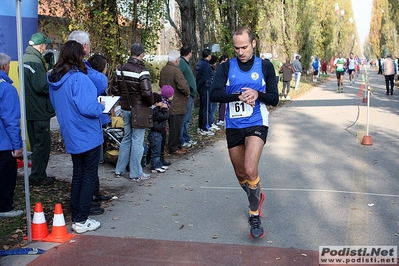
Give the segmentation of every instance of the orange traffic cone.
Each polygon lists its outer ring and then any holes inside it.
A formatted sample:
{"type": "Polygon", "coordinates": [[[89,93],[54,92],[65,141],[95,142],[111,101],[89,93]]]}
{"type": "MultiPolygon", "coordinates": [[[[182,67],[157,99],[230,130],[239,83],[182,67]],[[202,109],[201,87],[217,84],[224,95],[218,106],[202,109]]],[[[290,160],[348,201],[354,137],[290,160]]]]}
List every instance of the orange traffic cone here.
{"type": "Polygon", "coordinates": [[[45,218],[42,205],[40,202],[37,202],[34,209],[34,213],[32,223],[32,240],[36,241],[40,241],[47,237],[49,233],[45,218]]]}
{"type": "Polygon", "coordinates": [[[64,217],[61,204],[57,203],[59,204],[55,204],[54,216],[53,221],[52,231],[51,234],[46,237],[43,241],[48,242],[55,242],[62,243],[70,239],[76,235],[68,233],[66,226],[64,217]]]}

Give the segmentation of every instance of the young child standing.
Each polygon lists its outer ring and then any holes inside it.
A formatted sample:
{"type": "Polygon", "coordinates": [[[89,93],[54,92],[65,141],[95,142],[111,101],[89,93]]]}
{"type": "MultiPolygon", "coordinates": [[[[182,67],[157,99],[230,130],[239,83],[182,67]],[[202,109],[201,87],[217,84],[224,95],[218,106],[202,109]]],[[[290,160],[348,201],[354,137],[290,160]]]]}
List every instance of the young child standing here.
{"type": "MultiPolygon", "coordinates": [[[[170,109],[170,105],[174,95],[174,88],[169,85],[163,85],[161,89],[162,102],[166,104],[168,108],[168,110],[170,109]]],[[[162,135],[162,139],[161,156],[162,165],[167,166],[171,165],[171,162],[164,159],[164,150],[166,143],[166,136],[167,128],[164,133],[162,135]]]]}
{"type": "Polygon", "coordinates": [[[153,113],[153,126],[150,130],[148,136],[148,140],[150,144],[151,153],[150,157],[151,165],[151,169],[153,173],[163,173],[169,168],[162,164],[161,157],[161,151],[163,139],[162,135],[166,132],[167,124],[169,117],[169,112],[167,104],[163,102],[162,96],[157,93],[153,93],[154,103],[152,107],[153,113]]]}

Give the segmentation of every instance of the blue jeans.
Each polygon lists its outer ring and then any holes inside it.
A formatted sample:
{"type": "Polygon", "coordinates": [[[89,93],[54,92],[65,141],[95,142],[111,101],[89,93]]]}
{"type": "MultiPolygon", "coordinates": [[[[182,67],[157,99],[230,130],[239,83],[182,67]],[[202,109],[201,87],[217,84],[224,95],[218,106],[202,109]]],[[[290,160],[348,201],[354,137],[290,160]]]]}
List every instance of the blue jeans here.
{"type": "Polygon", "coordinates": [[[96,182],[98,178],[98,164],[100,152],[100,146],[99,146],[80,154],[71,154],[73,165],[73,173],[71,185],[71,191],[70,208],[72,215],[72,222],[85,222],[89,215],[91,204],[96,182]]]}
{"type": "Polygon", "coordinates": [[[162,134],[158,132],[152,131],[151,130],[148,134],[148,140],[150,144],[151,156],[150,155],[151,161],[151,169],[155,169],[160,168],[163,166],[160,158],[161,152],[162,138],[162,134]]]}
{"type": "Polygon", "coordinates": [[[210,111],[209,124],[211,127],[212,123],[213,125],[215,121],[215,116],[218,103],[216,102],[211,102],[210,105],[210,111]]]}
{"type": "Polygon", "coordinates": [[[125,173],[128,163],[130,163],[130,178],[137,178],[142,176],[143,172],[141,164],[141,160],[143,155],[144,148],[143,146],[145,131],[145,129],[137,128],[131,128],[130,119],[131,111],[122,110],[122,114],[124,123],[124,136],[121,143],[119,150],[119,154],[117,163],[116,168],[116,173],[125,173]]]}
{"type": "Polygon", "coordinates": [[[189,133],[188,134],[189,123],[191,119],[192,112],[194,103],[194,97],[190,95],[186,112],[183,116],[182,127],[181,134],[180,139],[181,137],[181,143],[183,144],[190,141],[191,139],[189,133]]]}

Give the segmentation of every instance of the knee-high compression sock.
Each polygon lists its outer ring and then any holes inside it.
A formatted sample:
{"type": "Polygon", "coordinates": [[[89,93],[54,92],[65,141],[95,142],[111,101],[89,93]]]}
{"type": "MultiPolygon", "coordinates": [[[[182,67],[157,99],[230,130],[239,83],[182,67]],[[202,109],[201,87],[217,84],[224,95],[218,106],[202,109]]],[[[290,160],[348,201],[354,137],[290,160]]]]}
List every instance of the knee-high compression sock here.
{"type": "Polygon", "coordinates": [[[249,192],[249,187],[247,182],[249,181],[245,179],[244,181],[239,181],[240,185],[247,194],[248,196],[249,192]]]}
{"type": "Polygon", "coordinates": [[[253,181],[248,181],[249,192],[248,194],[249,208],[250,210],[249,211],[250,215],[259,215],[259,206],[261,194],[261,187],[260,178],[259,176],[253,181]]]}

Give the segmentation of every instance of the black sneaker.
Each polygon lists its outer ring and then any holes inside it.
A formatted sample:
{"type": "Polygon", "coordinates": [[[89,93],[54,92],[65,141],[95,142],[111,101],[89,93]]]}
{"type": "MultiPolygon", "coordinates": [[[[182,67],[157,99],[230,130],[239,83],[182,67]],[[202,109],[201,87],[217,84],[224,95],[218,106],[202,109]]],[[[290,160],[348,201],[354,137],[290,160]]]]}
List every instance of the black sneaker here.
{"type": "Polygon", "coordinates": [[[170,166],[172,163],[170,161],[162,160],[161,161],[162,165],[165,166],[170,166]]]}
{"type": "Polygon", "coordinates": [[[29,178],[29,181],[30,185],[35,186],[48,186],[52,185],[55,181],[55,177],[51,176],[47,176],[47,177],[40,180],[36,180],[31,178],[29,178]]]}
{"type": "Polygon", "coordinates": [[[100,215],[104,213],[104,209],[99,207],[91,206],[90,211],[90,213],[88,214],[93,215],[100,215]]]}
{"type": "Polygon", "coordinates": [[[262,238],[264,235],[264,231],[263,227],[261,223],[261,219],[260,219],[259,215],[255,215],[257,216],[252,216],[249,218],[250,230],[250,237],[253,238],[262,238]]]}
{"type": "Polygon", "coordinates": [[[91,203],[91,207],[101,207],[101,202],[97,201],[92,201],[91,203]]]}
{"type": "Polygon", "coordinates": [[[104,195],[100,193],[96,195],[95,196],[94,194],[92,200],[95,201],[107,201],[111,199],[112,197],[108,195],[104,195]]]}

